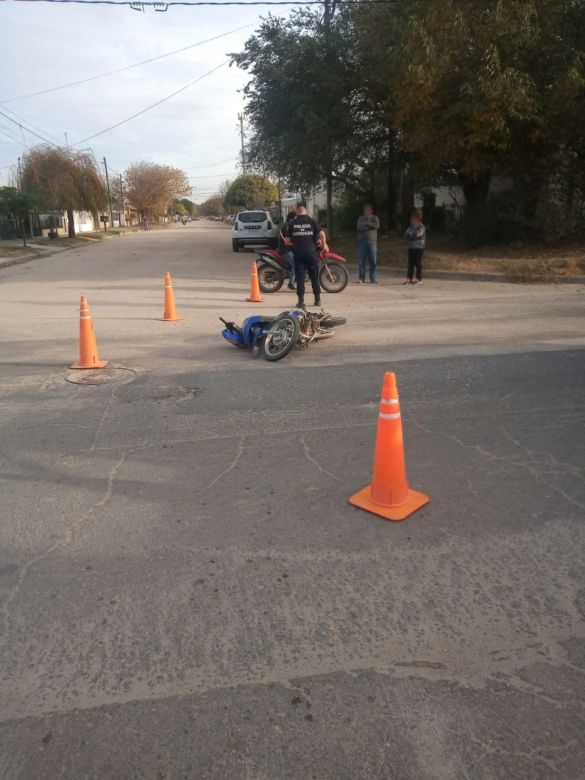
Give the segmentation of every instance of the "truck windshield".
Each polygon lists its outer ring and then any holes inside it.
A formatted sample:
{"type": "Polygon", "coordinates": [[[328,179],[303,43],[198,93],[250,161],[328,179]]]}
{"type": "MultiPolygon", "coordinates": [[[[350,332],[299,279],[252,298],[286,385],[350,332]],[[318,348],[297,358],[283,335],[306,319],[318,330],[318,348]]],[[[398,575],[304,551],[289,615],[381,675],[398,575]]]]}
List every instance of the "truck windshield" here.
{"type": "Polygon", "coordinates": [[[266,221],[266,213],[261,211],[251,211],[249,212],[241,212],[238,216],[238,221],[245,223],[257,223],[266,221]]]}

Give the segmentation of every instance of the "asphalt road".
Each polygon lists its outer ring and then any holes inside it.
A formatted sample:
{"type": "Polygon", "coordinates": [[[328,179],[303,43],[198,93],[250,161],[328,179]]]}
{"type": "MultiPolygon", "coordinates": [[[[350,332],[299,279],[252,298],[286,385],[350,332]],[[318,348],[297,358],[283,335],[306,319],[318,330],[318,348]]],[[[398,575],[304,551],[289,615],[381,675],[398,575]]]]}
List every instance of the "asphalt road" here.
{"type": "Polygon", "coordinates": [[[128,236],[0,271],[0,776],[3,780],[57,778],[243,779],[472,778],[582,778],[585,764],[585,395],[584,288],[433,281],[408,289],[387,272],[377,287],[353,285],[340,296],[325,296],[326,307],[350,320],[333,338],[272,365],[234,350],[220,340],[218,317],[285,309],[295,298],[285,291],[256,306],[245,302],[252,254],[232,254],[226,229],[208,222],[128,236]],[[349,506],[347,497],[370,481],[378,396],[385,370],[395,370],[401,394],[410,483],[431,496],[431,503],[403,523],[392,524],[349,506]],[[79,293],[89,297],[102,358],[112,361],[101,385],[84,385],[67,366],[76,359],[79,293]],[[161,322],[163,276],[172,272],[181,322],[161,322]]]}

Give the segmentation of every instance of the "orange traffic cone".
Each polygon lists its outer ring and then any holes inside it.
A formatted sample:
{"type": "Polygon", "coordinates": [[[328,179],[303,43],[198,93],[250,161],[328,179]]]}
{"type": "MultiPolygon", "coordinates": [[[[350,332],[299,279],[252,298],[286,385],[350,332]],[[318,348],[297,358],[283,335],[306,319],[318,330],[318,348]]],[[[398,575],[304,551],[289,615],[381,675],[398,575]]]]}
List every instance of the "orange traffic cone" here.
{"type": "Polygon", "coordinates": [[[390,520],[400,521],[430,501],[429,497],[410,489],[406,476],[403,439],[400,408],[395,374],[391,371],[384,374],[384,381],[380,403],[374,461],[374,470],[372,482],[369,486],[350,497],[349,503],[390,520]]]}
{"type": "Polygon", "coordinates": [[[171,277],[169,272],[167,272],[165,278],[164,312],[163,318],[160,318],[164,321],[176,321],[181,319],[178,315],[176,309],[175,304],[173,287],[171,277]]]}
{"type": "Polygon", "coordinates": [[[85,295],[81,295],[80,310],[80,361],[69,366],[72,369],[95,369],[104,368],[108,363],[108,361],[101,361],[99,358],[96,339],[87,299],[85,295]]]}
{"type": "Polygon", "coordinates": [[[253,260],[251,272],[250,289],[250,296],[246,299],[250,302],[263,302],[263,299],[260,295],[259,283],[258,278],[256,262],[253,260]]]}

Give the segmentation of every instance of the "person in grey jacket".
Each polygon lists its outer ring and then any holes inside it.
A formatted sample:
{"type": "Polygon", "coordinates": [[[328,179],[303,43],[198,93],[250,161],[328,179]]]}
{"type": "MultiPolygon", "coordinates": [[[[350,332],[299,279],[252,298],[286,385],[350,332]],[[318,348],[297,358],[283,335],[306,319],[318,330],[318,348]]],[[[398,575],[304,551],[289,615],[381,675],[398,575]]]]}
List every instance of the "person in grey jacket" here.
{"type": "Polygon", "coordinates": [[[377,232],[380,226],[378,217],[374,215],[372,205],[366,202],[363,207],[363,213],[357,221],[359,263],[359,269],[358,284],[365,283],[366,271],[366,263],[369,263],[369,275],[370,283],[377,284],[376,278],[377,258],[377,232]]]}
{"type": "Polygon", "coordinates": [[[405,234],[405,237],[408,241],[408,265],[407,278],[403,285],[422,284],[422,260],[424,252],[426,239],[426,229],[422,221],[422,215],[420,211],[412,211],[410,219],[410,225],[405,234]],[[416,269],[416,279],[413,277],[416,269]]]}

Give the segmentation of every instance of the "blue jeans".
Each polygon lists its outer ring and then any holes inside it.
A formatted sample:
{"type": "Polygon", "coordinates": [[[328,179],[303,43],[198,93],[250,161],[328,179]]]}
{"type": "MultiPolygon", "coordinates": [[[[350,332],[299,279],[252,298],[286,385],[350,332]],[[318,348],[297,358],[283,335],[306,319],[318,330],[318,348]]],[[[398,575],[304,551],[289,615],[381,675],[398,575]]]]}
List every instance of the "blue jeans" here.
{"type": "Polygon", "coordinates": [[[289,283],[294,285],[295,281],[295,265],[294,256],[292,251],[288,251],[282,254],[283,258],[288,262],[291,268],[289,276],[289,283]]]}
{"type": "Polygon", "coordinates": [[[359,279],[365,282],[366,272],[366,262],[369,262],[369,274],[370,282],[376,282],[377,254],[377,244],[364,241],[358,241],[359,261],[359,279]]]}

